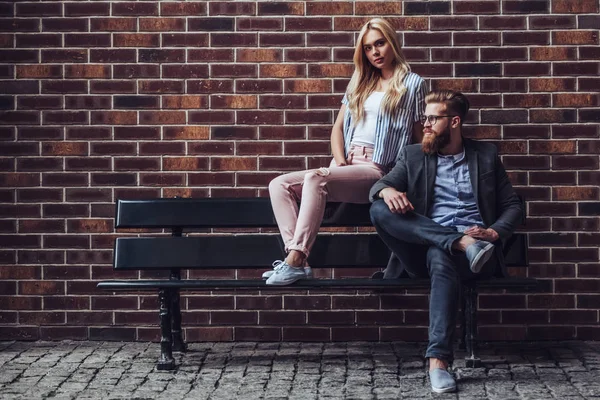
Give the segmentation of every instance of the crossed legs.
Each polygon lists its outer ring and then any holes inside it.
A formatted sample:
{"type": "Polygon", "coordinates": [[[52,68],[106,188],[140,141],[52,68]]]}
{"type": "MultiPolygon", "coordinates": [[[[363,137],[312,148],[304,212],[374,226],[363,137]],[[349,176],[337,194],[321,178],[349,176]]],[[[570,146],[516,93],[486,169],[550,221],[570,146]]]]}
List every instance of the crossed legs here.
{"type": "Polygon", "coordinates": [[[452,345],[457,316],[460,284],[461,279],[471,279],[477,276],[490,275],[495,267],[495,256],[488,262],[481,273],[475,274],[471,272],[468,261],[464,253],[456,251],[455,242],[460,240],[464,235],[450,228],[439,225],[427,217],[415,213],[399,214],[392,213],[382,199],[371,206],[371,219],[383,241],[397,256],[410,275],[417,277],[430,277],[431,283],[429,310],[430,319],[429,330],[429,344],[425,356],[431,360],[439,360],[443,363],[439,366],[445,368],[453,359],[452,345]]]}

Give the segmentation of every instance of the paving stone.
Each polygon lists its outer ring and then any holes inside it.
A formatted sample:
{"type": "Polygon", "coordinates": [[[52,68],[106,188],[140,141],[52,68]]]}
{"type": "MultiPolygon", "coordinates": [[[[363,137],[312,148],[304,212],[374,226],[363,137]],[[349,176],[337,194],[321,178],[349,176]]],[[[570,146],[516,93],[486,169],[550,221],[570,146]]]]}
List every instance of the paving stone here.
{"type": "Polygon", "coordinates": [[[452,366],[459,386],[459,393],[438,395],[431,393],[423,355],[425,348],[424,344],[359,342],[355,343],[192,343],[188,353],[176,354],[178,369],[174,371],[156,371],[155,365],[160,349],[154,343],[75,342],[0,342],[0,399],[138,399],[246,399],[444,399],[465,400],[477,399],[500,400],[558,399],[563,400],[600,399],[600,344],[595,342],[500,343],[481,347],[484,368],[466,369],[464,360],[458,357],[452,366]]]}

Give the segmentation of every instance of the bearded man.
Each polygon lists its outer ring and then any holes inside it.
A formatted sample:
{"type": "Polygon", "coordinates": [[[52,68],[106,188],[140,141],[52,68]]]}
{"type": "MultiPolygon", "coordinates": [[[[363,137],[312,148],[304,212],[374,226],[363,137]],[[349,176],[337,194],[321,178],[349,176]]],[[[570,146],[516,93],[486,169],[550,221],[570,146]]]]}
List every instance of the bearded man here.
{"type": "Polygon", "coordinates": [[[411,277],[431,277],[429,343],[425,356],[429,361],[429,374],[433,392],[441,393],[456,390],[456,382],[447,369],[453,360],[453,336],[457,318],[460,280],[493,275],[495,269],[503,267],[502,241],[510,236],[521,221],[523,210],[493,144],[462,138],[462,125],[469,109],[469,102],[462,93],[450,91],[434,91],[426,96],[426,110],[421,122],[424,126],[422,143],[404,147],[394,168],[373,186],[370,192],[372,204],[370,211],[372,221],[382,239],[393,252],[411,277]]]}

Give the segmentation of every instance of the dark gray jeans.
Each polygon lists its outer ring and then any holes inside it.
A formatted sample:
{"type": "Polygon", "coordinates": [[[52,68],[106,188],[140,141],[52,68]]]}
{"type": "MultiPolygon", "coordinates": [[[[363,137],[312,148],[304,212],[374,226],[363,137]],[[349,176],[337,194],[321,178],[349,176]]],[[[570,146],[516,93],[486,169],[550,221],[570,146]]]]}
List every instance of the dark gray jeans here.
{"type": "Polygon", "coordinates": [[[445,227],[422,215],[412,212],[405,214],[393,214],[383,200],[377,200],[370,208],[371,219],[379,235],[386,244],[396,255],[410,276],[423,278],[430,277],[431,281],[429,312],[429,343],[425,357],[431,357],[449,361],[453,360],[452,346],[458,309],[460,281],[481,277],[492,276],[497,263],[496,256],[492,257],[479,274],[473,274],[470,270],[468,261],[463,252],[452,252],[451,247],[453,242],[464,235],[449,227],[445,227]]]}

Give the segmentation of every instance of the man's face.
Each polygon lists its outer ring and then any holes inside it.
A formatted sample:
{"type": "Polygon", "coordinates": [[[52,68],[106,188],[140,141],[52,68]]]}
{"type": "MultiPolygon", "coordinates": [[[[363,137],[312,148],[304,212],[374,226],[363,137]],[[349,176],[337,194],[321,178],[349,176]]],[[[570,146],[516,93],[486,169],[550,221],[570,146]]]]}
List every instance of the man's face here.
{"type": "Polygon", "coordinates": [[[450,141],[451,137],[450,132],[451,117],[440,117],[441,116],[448,116],[445,104],[441,103],[431,103],[426,105],[425,116],[430,117],[423,125],[423,131],[422,150],[427,154],[436,154],[439,150],[444,148],[450,141]],[[430,118],[432,117],[439,117],[441,118],[430,118]]]}

